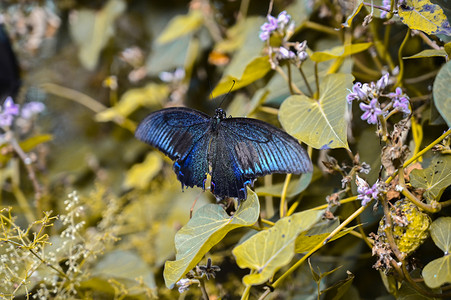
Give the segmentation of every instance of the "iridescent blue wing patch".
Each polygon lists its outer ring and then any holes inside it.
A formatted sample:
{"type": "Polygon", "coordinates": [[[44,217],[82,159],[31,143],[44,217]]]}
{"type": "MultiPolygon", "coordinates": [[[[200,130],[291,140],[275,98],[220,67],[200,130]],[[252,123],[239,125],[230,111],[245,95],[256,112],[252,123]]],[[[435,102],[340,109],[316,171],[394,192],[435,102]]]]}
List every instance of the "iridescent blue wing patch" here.
{"type": "Polygon", "coordinates": [[[136,138],[147,143],[152,146],[158,149],[173,160],[182,159],[188,154],[200,138],[206,134],[211,117],[201,112],[192,109],[181,107],[174,107],[160,110],[152,113],[145,118],[139,125],[135,133],[136,138]]]}

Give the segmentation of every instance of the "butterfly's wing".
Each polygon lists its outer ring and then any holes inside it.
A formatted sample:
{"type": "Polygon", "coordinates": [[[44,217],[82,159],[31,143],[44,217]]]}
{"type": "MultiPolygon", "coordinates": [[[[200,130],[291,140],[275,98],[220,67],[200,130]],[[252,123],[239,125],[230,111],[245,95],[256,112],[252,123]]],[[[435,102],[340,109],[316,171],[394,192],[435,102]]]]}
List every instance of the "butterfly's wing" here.
{"type": "Polygon", "coordinates": [[[182,184],[191,187],[195,186],[203,187],[208,169],[207,153],[208,151],[208,137],[207,133],[210,121],[210,117],[204,113],[188,108],[179,107],[163,109],[152,113],[145,118],[139,125],[134,135],[140,140],[145,142],[158,149],[174,161],[174,170],[182,184]]]}
{"type": "Polygon", "coordinates": [[[214,193],[221,197],[225,196],[236,197],[240,199],[245,199],[246,195],[246,185],[252,182],[255,178],[274,173],[291,173],[296,174],[312,172],[313,168],[312,163],[308,155],[296,139],[285,132],[265,122],[259,120],[247,118],[229,118],[221,121],[219,125],[218,136],[216,143],[216,156],[212,163],[212,181],[214,184],[214,193]],[[224,153],[219,156],[218,153],[224,153]]]}

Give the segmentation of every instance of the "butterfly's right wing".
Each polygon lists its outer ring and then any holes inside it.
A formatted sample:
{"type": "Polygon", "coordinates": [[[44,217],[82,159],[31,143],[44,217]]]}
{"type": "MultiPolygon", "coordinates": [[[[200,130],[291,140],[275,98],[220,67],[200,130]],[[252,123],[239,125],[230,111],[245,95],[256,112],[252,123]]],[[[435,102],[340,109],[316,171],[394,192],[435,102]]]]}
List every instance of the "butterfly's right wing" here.
{"type": "Polygon", "coordinates": [[[163,109],[152,113],[145,118],[139,125],[134,135],[139,139],[158,149],[174,161],[174,170],[183,186],[195,186],[204,187],[204,180],[208,171],[207,151],[209,142],[207,132],[209,127],[210,117],[203,113],[192,109],[181,107],[163,109]]]}

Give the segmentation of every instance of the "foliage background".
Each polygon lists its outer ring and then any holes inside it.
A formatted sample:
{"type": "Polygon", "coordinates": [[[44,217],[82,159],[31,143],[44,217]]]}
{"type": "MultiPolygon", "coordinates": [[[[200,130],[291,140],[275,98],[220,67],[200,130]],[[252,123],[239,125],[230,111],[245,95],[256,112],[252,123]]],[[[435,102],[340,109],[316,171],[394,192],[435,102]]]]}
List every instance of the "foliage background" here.
{"type": "MultiPolygon", "coordinates": [[[[245,228],[219,228],[213,238],[215,247],[197,255],[189,262],[205,264],[208,257],[221,269],[205,286],[211,299],[257,298],[267,294],[274,299],[335,298],[372,299],[377,298],[432,297],[447,291],[439,289],[451,281],[449,270],[440,275],[441,282],[421,286],[421,292],[400,273],[373,269],[377,259],[363,237],[377,230],[384,211],[381,204],[373,209],[374,200],[365,211],[356,198],[355,174],[363,161],[371,166],[371,172],[363,177],[370,184],[387,179],[391,173],[381,169],[382,148],[387,142],[375,133],[376,127],[361,120],[359,106],[354,103],[350,114],[346,114],[346,95],[353,86],[352,81],[376,82],[385,71],[391,74],[390,92],[400,85],[410,97],[411,120],[401,143],[410,149],[410,157],[434,142],[450,125],[449,71],[450,35],[446,1],[410,1],[404,6],[393,6],[400,14],[392,19],[379,18],[381,10],[374,8],[371,22],[366,18],[373,10],[361,1],[274,1],[272,16],[286,9],[297,25],[291,41],[307,40],[309,59],[302,64],[307,80],[315,88],[315,62],[324,89],[337,88],[339,95],[328,100],[344,112],[332,129],[342,132],[345,144],[329,144],[303,138],[302,131],[313,131],[319,128],[298,126],[296,112],[291,118],[282,112],[293,112],[299,99],[293,96],[283,75],[287,76],[286,62],[272,70],[264,44],[258,37],[270,5],[270,1],[123,1],[67,1],[2,1],[0,5],[4,26],[20,66],[21,87],[14,99],[18,104],[34,101],[45,103],[46,109],[26,131],[19,126],[3,130],[0,158],[1,213],[0,276],[0,295],[5,298],[76,298],[91,299],[128,298],[149,299],[200,298],[201,291],[195,283],[184,293],[166,287],[163,276],[165,262],[175,259],[174,237],[179,228],[189,229],[190,208],[196,198],[195,211],[203,217],[201,208],[218,207],[210,193],[194,189],[181,191],[170,160],[133,137],[134,128],[149,112],[168,106],[185,105],[211,114],[221,101],[211,98],[226,94],[234,78],[237,83],[222,105],[230,115],[258,118],[284,128],[309,145],[315,168],[312,179],[298,176],[292,179],[288,194],[288,215],[279,212],[280,194],[286,176],[274,175],[257,180],[256,190],[246,202],[268,222],[258,222],[252,229],[259,230],[292,216],[299,228],[293,230],[278,222],[280,231],[292,235],[298,242],[290,244],[289,261],[279,262],[266,275],[272,280],[253,281],[237,257],[240,243],[256,232],[245,228]],[[343,229],[339,238],[323,246],[269,294],[262,283],[272,284],[308,252],[354,212],[362,213],[352,225],[363,225],[343,229]],[[433,2],[442,5],[444,13],[428,15],[428,24],[415,22],[433,2]],[[328,222],[313,214],[297,216],[311,208],[326,209],[338,219],[328,222]],[[178,78],[176,73],[163,73],[173,80],[163,81],[162,72],[174,72],[177,68],[185,73],[178,78]],[[22,149],[33,164],[25,164],[17,149],[22,149]],[[308,235],[319,239],[307,242],[305,231],[318,222],[308,235]],[[348,198],[338,207],[333,201],[348,198]],[[348,179],[346,188],[342,188],[342,178],[348,179]],[[13,132],[13,139],[5,137],[7,132],[13,132]],[[341,77],[327,76],[339,72],[341,77]]],[[[417,197],[428,205],[449,200],[449,143],[444,142],[438,152],[426,151],[417,169],[426,168],[433,159],[445,162],[445,166],[435,170],[444,176],[415,182],[407,176],[407,184],[413,193],[442,181],[438,189],[417,197]]],[[[403,262],[416,278],[428,263],[437,259],[447,267],[449,244],[440,242],[449,236],[449,223],[435,223],[436,233],[403,262]]],[[[428,213],[432,221],[450,215],[446,204],[428,213]]],[[[292,82],[307,96],[308,87],[293,67],[292,82]]],[[[404,116],[397,113],[389,122],[389,133],[404,116]]],[[[253,217],[247,215],[237,227],[251,227],[253,217]]],[[[399,193],[389,199],[385,195],[396,187],[390,186],[381,202],[403,198],[399,193]]],[[[11,64],[11,57],[3,55],[0,59],[5,66],[11,64]]],[[[262,244],[277,240],[270,235],[262,244]]],[[[228,220],[228,216],[221,215],[219,221],[228,220]]]]}

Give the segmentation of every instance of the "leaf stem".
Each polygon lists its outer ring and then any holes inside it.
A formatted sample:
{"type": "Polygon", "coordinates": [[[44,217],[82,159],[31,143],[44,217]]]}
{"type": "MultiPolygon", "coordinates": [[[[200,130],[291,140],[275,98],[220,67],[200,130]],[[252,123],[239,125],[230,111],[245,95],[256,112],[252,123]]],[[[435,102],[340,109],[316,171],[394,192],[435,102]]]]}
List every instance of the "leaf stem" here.
{"type": "Polygon", "coordinates": [[[302,68],[302,64],[301,66],[299,66],[298,70],[299,70],[302,77],[310,94],[309,97],[313,97],[314,94],[312,89],[310,85],[302,68]]]}
{"type": "Polygon", "coordinates": [[[280,205],[280,209],[279,213],[280,215],[280,219],[282,219],[285,215],[286,217],[287,209],[287,205],[286,201],[287,193],[288,186],[291,180],[292,174],[287,174],[282,191],[281,196],[280,205]]]}
{"type": "Polygon", "coordinates": [[[319,80],[318,67],[318,63],[315,62],[314,67],[315,78],[316,84],[316,95],[314,95],[313,99],[318,99],[320,98],[319,85],[319,80]]]}
{"type": "Polygon", "coordinates": [[[399,67],[399,73],[397,77],[397,84],[395,85],[402,86],[402,81],[404,74],[404,64],[402,54],[403,51],[408,39],[409,39],[411,33],[411,29],[409,28],[408,28],[405,36],[403,41],[400,46],[398,51],[399,67]]]}

